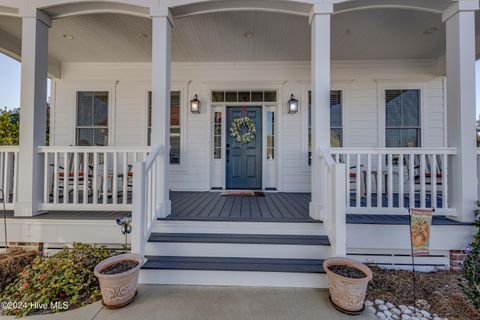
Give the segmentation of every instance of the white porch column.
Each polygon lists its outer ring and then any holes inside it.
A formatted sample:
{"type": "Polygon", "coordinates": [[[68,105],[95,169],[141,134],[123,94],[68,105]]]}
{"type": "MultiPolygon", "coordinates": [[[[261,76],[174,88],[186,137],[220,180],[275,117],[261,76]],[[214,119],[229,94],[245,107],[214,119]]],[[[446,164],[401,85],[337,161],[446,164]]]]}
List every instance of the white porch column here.
{"type": "Polygon", "coordinates": [[[15,207],[15,216],[33,216],[37,214],[43,191],[43,159],[37,152],[38,146],[45,145],[46,139],[46,115],[47,93],[48,49],[48,30],[51,25],[51,20],[46,14],[35,9],[30,12],[20,12],[22,16],[22,36],[21,79],[20,138],[18,181],[18,197],[15,207]]]}
{"type": "Polygon", "coordinates": [[[443,15],[443,21],[446,22],[447,86],[448,146],[457,148],[458,154],[449,161],[448,181],[449,185],[449,206],[456,208],[458,215],[458,220],[465,221],[473,221],[474,217],[473,212],[476,206],[477,196],[477,175],[475,125],[476,114],[475,87],[475,12],[479,7],[479,0],[460,0],[445,11],[443,15]]]}
{"type": "Polygon", "coordinates": [[[165,217],[169,215],[171,210],[171,204],[169,198],[168,172],[169,168],[170,132],[170,83],[171,47],[171,38],[172,18],[168,8],[163,9],[151,10],[152,22],[152,118],[151,145],[164,145],[166,152],[162,155],[157,174],[158,179],[157,190],[157,207],[161,208],[159,213],[159,217],[165,217]]]}
{"type": "Polygon", "coordinates": [[[330,51],[330,40],[331,14],[333,11],[333,4],[327,3],[313,5],[310,19],[311,25],[311,65],[312,105],[312,120],[311,124],[312,128],[312,162],[311,166],[312,174],[312,201],[310,205],[310,216],[315,219],[320,219],[325,216],[325,211],[327,208],[326,198],[327,178],[326,166],[321,164],[323,160],[319,158],[318,150],[321,148],[330,148],[330,66],[331,62],[330,51]]]}

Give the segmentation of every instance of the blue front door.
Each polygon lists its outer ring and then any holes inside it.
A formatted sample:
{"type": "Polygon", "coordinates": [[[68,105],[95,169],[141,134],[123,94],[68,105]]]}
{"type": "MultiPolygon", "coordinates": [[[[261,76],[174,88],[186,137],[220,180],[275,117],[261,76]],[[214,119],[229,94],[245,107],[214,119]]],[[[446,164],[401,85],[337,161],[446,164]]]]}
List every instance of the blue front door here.
{"type": "MultiPolygon", "coordinates": [[[[226,189],[248,189],[250,190],[262,188],[262,107],[227,107],[227,115],[226,132],[227,136],[226,143],[226,189]],[[230,134],[230,128],[233,119],[239,118],[247,116],[255,122],[256,135],[252,142],[243,144],[235,142],[230,134]]],[[[244,127],[244,132],[247,130],[244,127]]]]}

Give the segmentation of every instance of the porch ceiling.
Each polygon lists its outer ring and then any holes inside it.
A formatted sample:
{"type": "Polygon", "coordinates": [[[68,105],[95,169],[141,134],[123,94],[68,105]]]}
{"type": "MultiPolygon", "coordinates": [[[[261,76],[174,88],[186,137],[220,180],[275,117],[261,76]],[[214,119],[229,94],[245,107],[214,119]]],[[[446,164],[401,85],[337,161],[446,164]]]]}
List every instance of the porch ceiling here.
{"type": "MultiPolygon", "coordinates": [[[[253,11],[232,11],[193,15],[175,19],[175,24],[172,36],[172,61],[210,62],[215,61],[308,61],[310,57],[310,28],[307,17],[280,13],[253,11]],[[246,32],[253,32],[253,37],[249,38],[245,37],[246,32]]],[[[352,59],[420,59],[437,58],[443,55],[445,50],[445,30],[440,14],[424,11],[417,11],[394,8],[359,10],[350,11],[347,7],[340,7],[339,12],[332,17],[332,58],[336,60],[352,59]],[[425,30],[436,28],[434,33],[424,34],[425,30]]],[[[49,48],[50,56],[62,62],[149,62],[151,58],[151,20],[140,16],[102,13],[98,14],[71,16],[55,19],[50,33],[49,48]],[[72,40],[64,39],[65,34],[73,36],[72,40]]],[[[14,17],[0,16],[0,35],[8,36],[10,43],[16,39],[18,46],[21,36],[21,19],[14,17]]],[[[477,13],[477,35],[480,35],[480,14],[477,13]]]]}

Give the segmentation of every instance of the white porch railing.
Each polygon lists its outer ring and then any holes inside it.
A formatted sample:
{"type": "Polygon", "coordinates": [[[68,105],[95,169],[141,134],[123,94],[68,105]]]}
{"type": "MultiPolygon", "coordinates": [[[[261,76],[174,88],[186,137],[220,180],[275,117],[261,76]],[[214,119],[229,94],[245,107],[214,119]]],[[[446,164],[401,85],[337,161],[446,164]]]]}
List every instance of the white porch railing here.
{"type": "Polygon", "coordinates": [[[61,147],[54,146],[50,147],[40,147],[38,152],[44,156],[44,171],[43,202],[40,207],[41,210],[132,210],[131,198],[133,183],[133,165],[136,161],[145,159],[150,149],[149,147],[61,147]]]}
{"type": "Polygon", "coordinates": [[[436,207],[436,212],[442,214],[455,215],[455,211],[448,205],[448,159],[456,154],[456,150],[452,148],[358,148],[336,148],[332,150],[334,161],[346,164],[346,204],[348,213],[362,213],[405,214],[407,207],[436,207]]]}
{"type": "Polygon", "coordinates": [[[323,199],[326,209],[322,219],[331,243],[332,249],[332,254],[335,256],[346,256],[346,218],[345,185],[345,164],[341,163],[335,163],[329,150],[325,149],[326,150],[319,150],[319,155],[323,161],[321,161],[321,165],[325,165],[327,169],[326,182],[327,187],[324,194],[323,199]]]}
{"type": "Polygon", "coordinates": [[[136,162],[134,166],[134,181],[132,221],[133,225],[132,234],[132,252],[143,255],[146,241],[150,235],[152,226],[158,215],[158,211],[161,207],[159,204],[157,190],[159,179],[157,172],[160,158],[165,151],[163,144],[153,147],[152,151],[145,160],[136,162]]]}
{"type": "Polygon", "coordinates": [[[2,189],[4,193],[6,206],[6,210],[14,210],[14,204],[17,198],[17,183],[18,163],[18,159],[19,147],[15,146],[0,146],[0,189],[2,189]]]}

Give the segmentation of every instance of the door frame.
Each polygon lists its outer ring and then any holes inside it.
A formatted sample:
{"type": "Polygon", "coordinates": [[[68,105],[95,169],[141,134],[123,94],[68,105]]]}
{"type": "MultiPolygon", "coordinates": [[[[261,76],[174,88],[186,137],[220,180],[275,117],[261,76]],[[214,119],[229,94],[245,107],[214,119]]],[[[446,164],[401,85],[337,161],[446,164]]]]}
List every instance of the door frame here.
{"type": "MultiPolygon", "coordinates": [[[[209,128],[210,132],[209,157],[210,164],[209,165],[209,190],[212,190],[212,169],[214,165],[214,161],[221,161],[221,179],[222,183],[220,189],[226,190],[226,139],[228,132],[226,126],[227,119],[226,118],[228,107],[260,107],[262,111],[262,183],[261,190],[265,190],[267,159],[266,161],[267,151],[267,111],[275,111],[275,135],[277,138],[281,131],[281,123],[280,114],[282,110],[279,108],[281,96],[281,92],[279,88],[271,88],[277,90],[277,103],[251,102],[235,102],[214,104],[209,101],[209,128]],[[213,133],[214,121],[213,116],[214,112],[222,112],[222,160],[217,160],[213,159],[213,133]]],[[[279,151],[279,139],[275,139],[275,159],[276,163],[275,178],[276,190],[279,191],[279,158],[281,154],[279,151]]]]}

